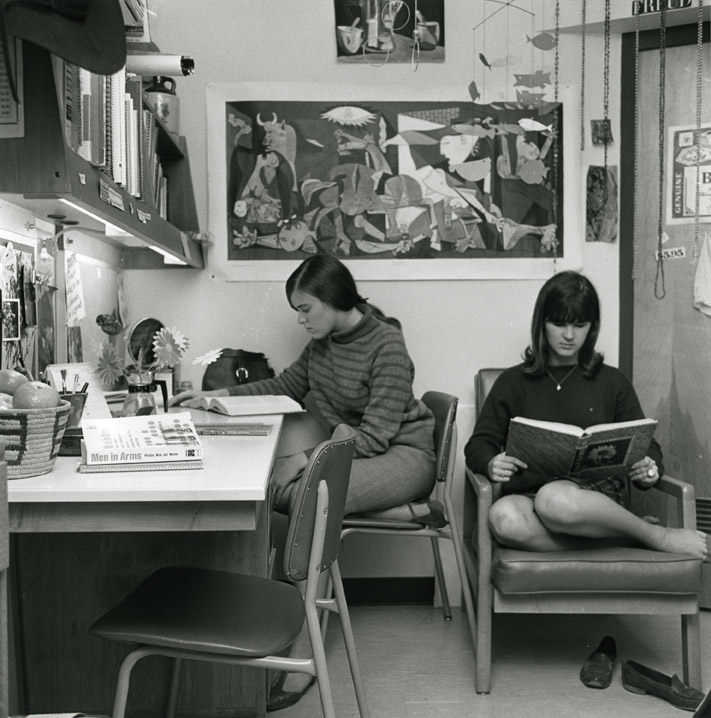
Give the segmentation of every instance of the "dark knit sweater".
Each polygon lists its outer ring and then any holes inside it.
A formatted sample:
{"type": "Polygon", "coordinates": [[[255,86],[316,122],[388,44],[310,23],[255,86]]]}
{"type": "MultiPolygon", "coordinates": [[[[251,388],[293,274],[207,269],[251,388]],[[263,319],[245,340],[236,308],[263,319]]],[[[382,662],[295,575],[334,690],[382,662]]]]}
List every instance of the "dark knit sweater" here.
{"type": "Polygon", "coordinates": [[[275,378],[228,388],[231,394],[285,394],[302,403],[308,392],[332,431],[338,423],[348,424],[356,431],[355,458],[370,457],[385,453],[390,445],[403,445],[433,451],[434,418],[428,408],[413,396],[412,386],[414,367],[407,351],[402,333],[399,329],[377,318],[367,304],[363,309],[364,315],[357,325],[351,329],[332,333],[323,339],[312,339],[295,362],[275,378]]]}
{"type": "MultiPolygon", "coordinates": [[[[473,472],[488,475],[488,463],[497,455],[502,452],[506,442],[510,418],[516,416],[572,424],[583,428],[596,424],[641,419],[644,414],[633,386],[620,370],[603,364],[593,378],[586,378],[581,368],[576,369],[561,385],[559,392],[555,382],[546,374],[535,376],[524,373],[522,363],[504,371],[496,381],[482,407],[473,432],[465,447],[466,464],[473,472]]],[[[525,471],[516,474],[504,487],[505,493],[525,491],[540,485],[553,477],[536,477],[525,471]]],[[[647,453],[658,465],[661,476],[663,472],[662,453],[659,444],[654,440],[647,453]]],[[[557,383],[561,382],[571,369],[571,365],[549,368],[557,383]]]]}

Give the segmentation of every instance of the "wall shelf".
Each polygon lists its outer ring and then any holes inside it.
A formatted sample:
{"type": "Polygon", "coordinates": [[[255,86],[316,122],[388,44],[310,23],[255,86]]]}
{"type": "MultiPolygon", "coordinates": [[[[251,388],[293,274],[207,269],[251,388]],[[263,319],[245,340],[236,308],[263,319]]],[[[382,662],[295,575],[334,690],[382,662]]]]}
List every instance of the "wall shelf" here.
{"type": "Polygon", "coordinates": [[[100,170],[71,149],[66,143],[51,54],[29,43],[24,43],[25,107],[25,137],[0,139],[0,195],[8,201],[31,210],[40,218],[55,216],[98,230],[108,227],[109,233],[100,240],[122,247],[124,264],[127,268],[164,267],[163,254],[184,262],[184,266],[199,268],[204,266],[202,247],[192,236],[199,231],[185,138],[172,136],[158,117],[158,152],[168,184],[167,220],[161,218],[153,203],[132,196],[100,170]]]}

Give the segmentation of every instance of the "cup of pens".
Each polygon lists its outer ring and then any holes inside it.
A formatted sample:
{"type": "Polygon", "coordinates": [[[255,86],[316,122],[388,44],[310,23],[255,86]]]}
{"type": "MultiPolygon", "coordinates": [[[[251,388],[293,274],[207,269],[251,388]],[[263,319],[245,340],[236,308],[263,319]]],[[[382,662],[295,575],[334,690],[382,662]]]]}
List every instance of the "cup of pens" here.
{"type": "Polygon", "coordinates": [[[75,393],[61,393],[60,398],[70,403],[70,412],[66,429],[74,429],[79,427],[88,393],[86,392],[77,392],[75,393]]]}

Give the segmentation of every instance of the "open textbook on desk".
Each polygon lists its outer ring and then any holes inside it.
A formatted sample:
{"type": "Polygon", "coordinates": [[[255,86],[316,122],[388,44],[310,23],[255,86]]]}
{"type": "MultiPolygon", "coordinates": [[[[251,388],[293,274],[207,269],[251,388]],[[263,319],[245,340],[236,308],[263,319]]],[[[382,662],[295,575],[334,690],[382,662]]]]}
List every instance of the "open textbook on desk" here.
{"type": "Polygon", "coordinates": [[[304,411],[303,407],[296,401],[285,395],[248,395],[246,396],[236,396],[202,397],[198,399],[192,400],[192,407],[220,413],[229,416],[253,416],[275,414],[286,414],[304,411]]]}
{"type": "Polygon", "coordinates": [[[595,425],[584,429],[573,425],[529,419],[515,416],[510,423],[506,449],[507,455],[519,458],[527,464],[530,471],[550,477],[575,476],[589,478],[619,474],[626,475],[630,466],[646,456],[657,424],[656,420],[647,418],[639,420],[595,425]]]}

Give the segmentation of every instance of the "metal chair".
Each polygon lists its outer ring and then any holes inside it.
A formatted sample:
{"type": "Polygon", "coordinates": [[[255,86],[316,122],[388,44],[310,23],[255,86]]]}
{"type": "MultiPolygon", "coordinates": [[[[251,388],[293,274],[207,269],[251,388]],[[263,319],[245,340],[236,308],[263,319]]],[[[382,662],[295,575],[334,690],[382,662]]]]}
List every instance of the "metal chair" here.
{"type": "Polygon", "coordinates": [[[173,658],[173,669],[167,715],[174,716],[181,661],[189,659],[305,673],[317,678],[324,718],[336,718],[324,647],[319,624],[319,613],[322,609],[339,614],[361,718],[368,718],[369,713],[337,560],[343,511],[349,480],[355,436],[350,426],[338,425],[330,439],[315,449],[300,480],[290,516],[284,564],[285,575],[293,582],[306,580],[304,595],[295,584],[254,576],[197,568],[169,567],[154,572],[129,595],[95,622],[90,629],[93,635],[138,645],[124,660],[120,668],[112,718],[124,718],[132,667],[143,657],[157,654],[173,658]],[[313,657],[292,657],[277,655],[287,650],[302,629],[305,621],[313,650],[313,657]],[[318,596],[319,579],[325,571],[334,588],[335,598],[323,599],[318,596]]]}
{"type": "MultiPolygon", "coordinates": [[[[381,534],[430,539],[434,560],[435,574],[441,595],[445,620],[451,620],[451,610],[444,578],[439,543],[440,538],[449,540],[460,535],[452,499],[452,490],[454,466],[457,449],[457,431],[455,422],[458,398],[442,392],[428,391],[422,396],[422,400],[434,414],[435,420],[436,479],[439,486],[443,485],[443,497],[449,525],[439,529],[428,527],[414,521],[396,520],[372,518],[355,514],[344,516],[342,538],[352,533],[381,534]]],[[[461,579],[465,603],[468,612],[473,613],[472,599],[467,586],[461,546],[458,538],[453,543],[455,558],[461,579]]]]}
{"type": "MultiPolygon", "coordinates": [[[[688,556],[665,553],[641,548],[619,547],[551,552],[521,551],[500,546],[493,539],[489,529],[488,516],[491,506],[500,494],[501,487],[484,476],[467,471],[465,486],[463,537],[466,572],[476,602],[476,621],[470,622],[476,652],[476,689],[478,693],[489,694],[491,683],[492,613],[639,614],[677,615],[681,617],[681,643],[684,682],[695,687],[701,685],[700,628],[698,595],[702,588],[702,561],[688,556]]],[[[690,484],[665,476],[654,487],[674,500],[679,526],[693,529],[696,525],[694,490],[690,484]]],[[[478,412],[501,369],[483,369],[475,377],[476,408],[478,412]]]]}

